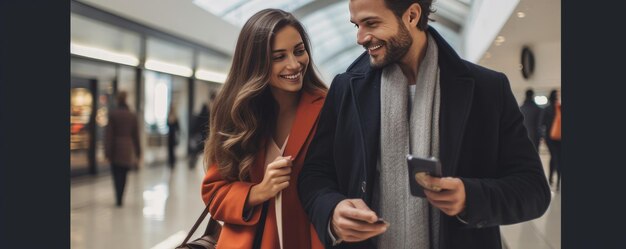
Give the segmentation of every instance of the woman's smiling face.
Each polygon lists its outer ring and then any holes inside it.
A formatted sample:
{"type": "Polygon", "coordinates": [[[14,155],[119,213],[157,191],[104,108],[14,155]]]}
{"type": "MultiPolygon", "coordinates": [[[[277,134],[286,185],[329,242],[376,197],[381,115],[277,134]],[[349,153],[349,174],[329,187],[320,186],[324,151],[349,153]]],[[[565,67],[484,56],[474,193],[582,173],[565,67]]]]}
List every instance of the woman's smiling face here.
{"type": "Polygon", "coordinates": [[[289,92],[296,92],[300,91],[303,85],[303,78],[309,63],[309,56],[306,50],[300,33],[293,26],[286,26],[278,31],[275,36],[272,45],[272,52],[271,56],[272,64],[271,70],[272,70],[269,84],[275,90],[279,90],[289,92]]]}

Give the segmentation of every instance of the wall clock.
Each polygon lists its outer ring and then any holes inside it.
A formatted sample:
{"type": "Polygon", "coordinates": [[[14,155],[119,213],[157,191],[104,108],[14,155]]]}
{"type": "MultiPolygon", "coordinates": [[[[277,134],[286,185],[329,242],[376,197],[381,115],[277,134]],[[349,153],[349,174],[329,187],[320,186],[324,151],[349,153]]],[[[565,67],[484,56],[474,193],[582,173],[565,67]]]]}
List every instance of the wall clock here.
{"type": "Polygon", "coordinates": [[[529,48],[525,46],[522,50],[521,57],[521,61],[522,69],[521,67],[522,74],[525,79],[529,79],[532,75],[534,71],[535,63],[535,61],[533,53],[529,48]]]}

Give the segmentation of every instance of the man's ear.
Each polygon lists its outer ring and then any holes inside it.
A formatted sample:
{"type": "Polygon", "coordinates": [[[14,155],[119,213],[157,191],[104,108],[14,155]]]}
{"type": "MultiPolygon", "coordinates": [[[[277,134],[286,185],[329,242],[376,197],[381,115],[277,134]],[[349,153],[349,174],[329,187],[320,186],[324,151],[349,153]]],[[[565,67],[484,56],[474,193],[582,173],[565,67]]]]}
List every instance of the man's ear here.
{"type": "Polygon", "coordinates": [[[419,4],[415,3],[411,5],[407,9],[405,13],[408,17],[408,20],[411,25],[412,26],[416,27],[420,19],[421,15],[421,8],[419,4]]]}

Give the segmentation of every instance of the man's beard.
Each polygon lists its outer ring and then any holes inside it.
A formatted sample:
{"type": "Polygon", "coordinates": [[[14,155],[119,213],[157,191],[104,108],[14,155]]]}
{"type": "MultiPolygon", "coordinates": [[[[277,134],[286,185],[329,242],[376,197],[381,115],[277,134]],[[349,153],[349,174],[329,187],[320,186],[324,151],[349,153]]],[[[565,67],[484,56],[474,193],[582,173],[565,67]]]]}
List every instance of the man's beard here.
{"type": "MultiPolygon", "coordinates": [[[[384,67],[390,64],[398,61],[407,53],[411,46],[413,41],[411,37],[407,28],[403,25],[399,19],[398,25],[399,29],[396,35],[390,38],[388,42],[382,42],[386,46],[386,50],[384,56],[380,62],[375,62],[372,60],[370,60],[370,66],[375,69],[379,69],[384,67]]],[[[365,44],[366,48],[370,47],[371,43],[365,44]]]]}

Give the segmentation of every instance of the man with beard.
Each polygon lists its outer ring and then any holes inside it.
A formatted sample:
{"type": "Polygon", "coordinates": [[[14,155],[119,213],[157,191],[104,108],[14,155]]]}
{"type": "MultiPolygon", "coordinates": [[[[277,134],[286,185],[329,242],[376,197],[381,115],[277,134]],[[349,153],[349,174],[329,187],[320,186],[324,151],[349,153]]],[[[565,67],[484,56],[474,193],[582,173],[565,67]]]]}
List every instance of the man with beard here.
{"type": "Polygon", "coordinates": [[[346,248],[478,248],[482,249],[501,248],[499,226],[526,221],[539,217],[546,211],[550,201],[550,192],[539,157],[528,136],[507,78],[504,74],[484,68],[461,59],[439,34],[427,24],[432,0],[350,0],[349,5],[351,20],[358,30],[357,42],[367,50],[343,73],[334,78],[321,113],[316,135],[312,141],[298,181],[300,199],[321,240],[327,247],[346,248]],[[425,177],[425,199],[410,195],[409,181],[416,179],[407,172],[406,154],[422,157],[436,157],[441,161],[443,177],[425,177]]]}

